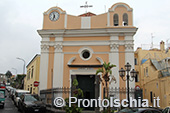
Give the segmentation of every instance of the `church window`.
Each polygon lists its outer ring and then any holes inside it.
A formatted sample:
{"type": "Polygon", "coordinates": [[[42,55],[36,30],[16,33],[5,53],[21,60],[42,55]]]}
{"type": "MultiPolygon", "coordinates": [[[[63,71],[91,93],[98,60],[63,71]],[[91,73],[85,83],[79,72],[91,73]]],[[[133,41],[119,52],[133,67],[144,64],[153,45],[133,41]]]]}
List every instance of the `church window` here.
{"type": "Polygon", "coordinates": [[[86,61],[90,59],[92,57],[93,51],[91,48],[87,47],[84,47],[79,50],[79,54],[81,59],[86,61]]]}
{"type": "Polygon", "coordinates": [[[84,50],[83,52],[82,50],[82,56],[84,59],[88,59],[90,56],[90,52],[88,50],[84,50]]]}
{"type": "Polygon", "coordinates": [[[128,17],[127,13],[124,13],[123,16],[123,26],[128,26],[128,17]]]}
{"type": "Polygon", "coordinates": [[[119,21],[118,14],[114,14],[114,18],[113,16],[114,22],[114,26],[118,26],[119,25],[119,21]]]}

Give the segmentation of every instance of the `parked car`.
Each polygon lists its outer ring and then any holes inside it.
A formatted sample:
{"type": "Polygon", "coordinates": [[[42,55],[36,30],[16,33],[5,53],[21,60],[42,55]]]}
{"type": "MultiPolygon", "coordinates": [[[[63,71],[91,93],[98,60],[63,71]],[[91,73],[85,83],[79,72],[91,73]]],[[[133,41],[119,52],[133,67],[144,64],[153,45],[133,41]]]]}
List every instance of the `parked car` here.
{"type": "Polygon", "coordinates": [[[123,109],[116,113],[162,113],[162,110],[161,109],[151,108],[125,108],[123,109]]]}
{"type": "Polygon", "coordinates": [[[16,90],[16,88],[13,88],[13,90],[11,94],[11,98],[14,102],[14,97],[16,90]]]}
{"type": "Polygon", "coordinates": [[[14,103],[18,108],[18,103],[21,95],[25,94],[29,94],[31,92],[24,90],[19,90],[19,89],[15,91],[14,98],[14,103]]]}
{"type": "Polygon", "coordinates": [[[6,83],[6,86],[10,86],[10,83],[6,83]]]}
{"type": "Polygon", "coordinates": [[[0,105],[3,109],[4,108],[5,102],[5,96],[6,98],[5,93],[5,89],[4,88],[0,88],[0,105]]]}
{"type": "Polygon", "coordinates": [[[6,89],[6,85],[4,83],[0,83],[0,88],[2,88],[6,89]]]}
{"type": "Polygon", "coordinates": [[[9,95],[10,99],[12,96],[12,94],[14,90],[13,86],[10,90],[9,95]]]}
{"type": "Polygon", "coordinates": [[[25,94],[21,95],[18,105],[18,110],[19,110],[25,113],[27,112],[30,113],[38,112],[42,113],[46,113],[46,107],[45,103],[42,102],[40,98],[37,94],[25,94]]]}
{"type": "Polygon", "coordinates": [[[6,88],[9,93],[12,88],[11,86],[7,86],[6,88]]]}
{"type": "Polygon", "coordinates": [[[165,110],[164,108],[162,112],[165,113],[170,113],[170,107],[166,107],[165,110]]]}

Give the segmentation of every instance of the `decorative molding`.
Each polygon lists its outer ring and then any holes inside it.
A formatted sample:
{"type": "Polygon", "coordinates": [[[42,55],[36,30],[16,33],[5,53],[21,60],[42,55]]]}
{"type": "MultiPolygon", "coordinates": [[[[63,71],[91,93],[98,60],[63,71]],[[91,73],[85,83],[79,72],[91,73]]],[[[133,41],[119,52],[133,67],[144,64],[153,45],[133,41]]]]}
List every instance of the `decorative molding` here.
{"type": "MultiPolygon", "coordinates": [[[[84,46],[86,47],[84,47],[80,49],[79,50],[78,52],[74,52],[74,53],[81,54],[82,51],[86,49],[90,51],[93,54],[99,54],[104,52],[95,52],[90,48],[86,46],[90,46],[110,46],[110,50],[111,52],[118,51],[119,47],[119,45],[126,45],[126,49],[129,50],[133,50],[133,46],[134,46],[133,42],[135,41],[131,40],[121,40],[123,41],[117,40],[112,40],[111,43],[108,39],[108,41],[82,41],[84,42],[80,41],[52,41],[54,42],[50,41],[41,41],[42,46],[41,44],[42,51],[43,50],[48,49],[50,45],[51,46],[54,46],[56,51],[54,52],[62,52],[63,46],[66,46],[64,47],[69,46],[67,47],[71,46],[69,47],[75,46],[73,47],[78,46],[84,46]],[[130,45],[132,46],[129,46],[130,45]]],[[[106,53],[105,51],[104,53],[106,53]]]]}
{"type": "Polygon", "coordinates": [[[70,65],[75,61],[76,57],[72,57],[68,62],[67,65],[70,65]]]}
{"type": "Polygon", "coordinates": [[[41,52],[49,52],[49,45],[41,45],[41,52]]]}
{"type": "Polygon", "coordinates": [[[120,50],[119,49],[119,44],[118,43],[116,44],[115,42],[114,44],[110,44],[110,50],[111,52],[116,51],[120,50]]]}
{"type": "MultiPolygon", "coordinates": [[[[104,52],[95,52],[92,54],[109,54],[111,52],[106,52],[102,51],[104,52]]],[[[80,53],[74,52],[63,52],[63,54],[78,54],[80,53]]]]}
{"type": "Polygon", "coordinates": [[[83,47],[81,48],[80,48],[78,52],[81,59],[85,61],[89,60],[92,56],[93,52],[94,53],[93,51],[94,50],[89,47],[83,47]],[[90,55],[89,58],[85,59],[84,57],[83,59],[82,52],[86,50],[89,51],[90,55]]]}
{"type": "Polygon", "coordinates": [[[44,11],[44,15],[47,15],[51,12],[55,10],[56,12],[56,10],[61,14],[65,14],[67,13],[60,8],[58,7],[52,7],[52,8],[45,12],[44,11]]]}
{"type": "Polygon", "coordinates": [[[71,80],[71,75],[85,75],[83,76],[90,75],[95,75],[96,74],[96,70],[93,68],[80,68],[76,69],[70,70],[70,78],[71,80]]]}
{"type": "Polygon", "coordinates": [[[125,4],[116,4],[118,5],[114,5],[111,9],[110,7],[109,12],[114,12],[117,7],[124,7],[128,10],[126,11],[132,11],[134,10],[125,4]]]}
{"type": "Polygon", "coordinates": [[[42,37],[46,37],[52,34],[57,35],[55,36],[68,37],[79,37],[83,36],[81,37],[92,36],[120,36],[118,35],[123,34],[125,36],[132,36],[136,33],[137,29],[136,27],[128,27],[124,28],[124,27],[122,28],[113,28],[97,29],[72,29],[56,30],[38,30],[39,35],[42,37]]]}
{"type": "Polygon", "coordinates": [[[125,50],[128,51],[133,51],[134,47],[134,45],[132,44],[125,44],[125,50]]]}
{"type": "Polygon", "coordinates": [[[62,44],[56,44],[55,46],[54,44],[55,52],[62,52],[63,47],[62,44]]]}
{"type": "Polygon", "coordinates": [[[104,63],[104,62],[100,57],[96,57],[96,58],[101,64],[102,66],[104,63]]]}

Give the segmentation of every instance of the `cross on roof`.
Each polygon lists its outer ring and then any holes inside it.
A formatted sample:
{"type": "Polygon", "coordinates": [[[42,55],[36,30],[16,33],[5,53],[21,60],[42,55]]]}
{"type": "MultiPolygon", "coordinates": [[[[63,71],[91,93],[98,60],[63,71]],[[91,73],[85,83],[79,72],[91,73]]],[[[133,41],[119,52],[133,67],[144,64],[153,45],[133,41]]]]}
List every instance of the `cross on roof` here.
{"type": "Polygon", "coordinates": [[[87,12],[87,8],[92,7],[94,6],[92,5],[88,5],[87,2],[86,0],[85,5],[79,7],[82,8],[86,8],[86,14],[87,12]]]}

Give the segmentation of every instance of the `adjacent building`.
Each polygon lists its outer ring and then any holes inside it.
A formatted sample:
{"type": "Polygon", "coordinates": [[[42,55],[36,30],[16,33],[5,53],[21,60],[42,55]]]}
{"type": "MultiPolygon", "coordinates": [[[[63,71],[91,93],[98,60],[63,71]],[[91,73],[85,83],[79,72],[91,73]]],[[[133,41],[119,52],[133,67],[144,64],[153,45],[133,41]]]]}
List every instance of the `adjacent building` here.
{"type": "Polygon", "coordinates": [[[7,83],[7,78],[5,74],[0,73],[0,83],[7,83]]]}
{"type": "Polygon", "coordinates": [[[166,106],[170,106],[170,90],[169,86],[170,82],[170,52],[168,47],[165,52],[165,46],[163,41],[161,41],[160,44],[160,49],[152,48],[154,49],[146,50],[141,49],[143,48],[138,48],[135,52],[135,68],[138,72],[138,76],[136,78],[136,87],[144,89],[143,90],[143,98],[145,98],[149,100],[150,105],[154,106],[153,105],[153,101],[154,97],[159,97],[160,99],[160,106],[161,108],[165,108],[166,106]]]}
{"type": "MultiPolygon", "coordinates": [[[[83,87],[83,91],[89,95],[94,95],[95,91],[95,74],[97,69],[102,67],[104,62],[109,62],[117,66],[112,70],[117,82],[110,83],[110,87],[126,87],[126,83],[119,76],[118,70],[122,67],[128,62],[132,65],[132,68],[134,68],[134,39],[133,37],[138,29],[133,25],[133,9],[128,5],[124,3],[116,3],[109,8],[108,12],[101,14],[97,15],[89,12],[78,16],[67,14],[68,13],[59,7],[53,7],[46,11],[43,15],[43,27],[41,30],[37,30],[42,39],[41,42],[41,48],[40,71],[40,90],[61,87],[72,87],[72,79],[77,78],[80,86],[83,87]]],[[[135,88],[135,82],[131,82],[129,87],[135,88]]],[[[101,89],[100,94],[101,96],[102,85],[100,84],[97,89],[101,89]]],[[[29,87],[25,87],[30,90],[32,82],[29,83],[29,87]]]]}
{"type": "Polygon", "coordinates": [[[30,93],[34,94],[38,94],[39,87],[34,87],[34,83],[35,81],[39,82],[39,77],[40,63],[40,55],[38,54],[37,53],[31,61],[30,61],[26,67],[27,69],[27,74],[24,80],[24,89],[30,91],[30,93]]]}

